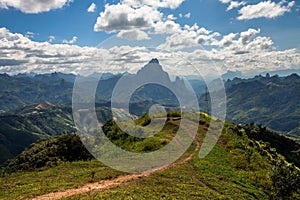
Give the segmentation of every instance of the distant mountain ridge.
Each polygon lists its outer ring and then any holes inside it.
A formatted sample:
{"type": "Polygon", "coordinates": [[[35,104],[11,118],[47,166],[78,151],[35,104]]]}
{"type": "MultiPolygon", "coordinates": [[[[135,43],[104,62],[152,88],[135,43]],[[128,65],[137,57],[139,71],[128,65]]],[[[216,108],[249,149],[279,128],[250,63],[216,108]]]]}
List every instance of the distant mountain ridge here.
{"type": "Polygon", "coordinates": [[[237,78],[248,79],[258,75],[265,76],[269,75],[270,76],[275,76],[277,75],[281,77],[290,76],[288,75],[295,74],[300,75],[300,69],[285,69],[281,70],[269,71],[265,71],[258,73],[249,73],[245,74],[240,71],[228,71],[222,75],[222,79],[225,81],[230,80],[234,80],[232,79],[237,78]]]}
{"type": "MultiPolygon", "coordinates": [[[[0,74],[0,113],[18,108],[18,107],[47,101],[53,104],[60,104],[71,103],[74,82],[77,77],[73,74],[55,73],[57,72],[49,74],[21,74],[13,76],[10,76],[6,74],[0,74]]],[[[96,102],[110,101],[113,89],[121,77],[140,77],[141,78],[149,76],[151,74],[156,74],[158,77],[163,75],[165,80],[177,88],[186,88],[183,80],[177,77],[174,82],[171,82],[168,73],[163,70],[157,59],[153,59],[136,74],[131,74],[127,73],[121,74],[114,74],[108,73],[100,74],[94,73],[84,78],[87,84],[96,80],[100,79],[96,94],[96,102]],[[151,67],[147,67],[150,63],[151,67]]],[[[153,101],[157,103],[162,103],[164,102],[170,104],[176,100],[169,90],[164,89],[160,86],[154,84],[139,88],[134,94],[133,101],[153,101]]]]}
{"type": "Polygon", "coordinates": [[[32,105],[23,107],[17,110],[11,111],[0,115],[0,164],[6,160],[13,157],[17,155],[32,143],[40,139],[54,136],[64,134],[68,134],[76,132],[76,129],[73,123],[71,112],[71,108],[63,106],[53,105],[47,102],[32,105]]]}
{"type": "MultiPolygon", "coordinates": [[[[239,123],[258,123],[278,131],[286,131],[291,133],[300,135],[298,127],[299,119],[299,75],[293,74],[286,77],[282,77],[275,75],[266,74],[265,76],[260,75],[248,79],[234,78],[225,83],[228,101],[227,102],[227,119],[239,123]]],[[[6,74],[0,74],[0,113],[16,109],[27,105],[36,104],[47,101],[54,105],[61,104],[70,104],[72,100],[73,83],[76,77],[74,74],[53,73],[51,74],[21,74],[14,76],[10,76],[6,74]]],[[[107,73],[102,75],[96,94],[96,99],[97,103],[109,103],[111,98],[112,92],[117,82],[124,76],[132,77],[147,76],[152,73],[159,77],[165,77],[166,81],[171,83],[170,77],[162,68],[157,59],[153,59],[136,74],[115,74],[107,73]],[[152,67],[145,67],[150,64],[152,67]]],[[[148,107],[156,103],[174,106],[178,105],[176,98],[170,91],[163,87],[158,85],[146,85],[137,89],[131,99],[134,104],[135,115],[139,115],[146,111],[148,107]],[[141,105],[137,105],[138,101],[141,105]]],[[[205,81],[193,79],[188,80],[192,87],[198,95],[200,106],[204,107],[202,103],[204,97],[202,96],[205,92],[205,81]]],[[[172,83],[175,87],[180,88],[182,92],[186,89],[184,81],[177,77],[172,83]]],[[[92,74],[85,80],[92,81],[99,78],[100,74],[92,74]]]]}
{"type": "Polygon", "coordinates": [[[230,80],[225,83],[227,98],[227,119],[239,123],[254,123],[263,125],[278,131],[282,131],[294,133],[298,131],[300,120],[300,107],[299,109],[300,101],[300,76],[296,74],[292,74],[286,77],[280,77],[277,75],[272,76],[268,75],[264,76],[260,75],[249,79],[244,79],[236,78],[231,81],[230,80]]]}
{"type": "MultiPolygon", "coordinates": [[[[38,140],[60,135],[67,134],[76,133],[77,131],[73,121],[72,110],[71,104],[61,105],[54,105],[48,102],[43,102],[26,106],[0,114],[0,165],[6,160],[17,155],[31,144],[38,140]]],[[[102,121],[106,121],[112,118],[109,108],[104,105],[98,105],[96,111],[98,119],[102,121]]]]}

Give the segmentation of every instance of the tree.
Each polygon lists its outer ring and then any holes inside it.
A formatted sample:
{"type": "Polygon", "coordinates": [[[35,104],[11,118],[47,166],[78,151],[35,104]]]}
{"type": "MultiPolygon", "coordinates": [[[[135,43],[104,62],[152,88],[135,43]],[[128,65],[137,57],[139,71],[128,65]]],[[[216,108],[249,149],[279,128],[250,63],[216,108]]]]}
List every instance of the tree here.
{"type": "Polygon", "coordinates": [[[295,166],[286,164],[283,160],[278,160],[272,170],[270,176],[272,183],[272,198],[275,199],[292,199],[293,193],[299,191],[300,182],[300,172],[295,166]]]}

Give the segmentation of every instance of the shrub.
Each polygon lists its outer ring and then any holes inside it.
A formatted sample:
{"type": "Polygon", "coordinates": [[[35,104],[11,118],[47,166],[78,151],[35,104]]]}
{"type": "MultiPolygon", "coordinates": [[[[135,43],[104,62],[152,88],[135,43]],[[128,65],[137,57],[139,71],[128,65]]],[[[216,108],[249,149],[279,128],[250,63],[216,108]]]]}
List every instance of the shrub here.
{"type": "Polygon", "coordinates": [[[272,182],[272,198],[275,199],[292,199],[293,192],[294,193],[298,191],[299,191],[300,181],[300,171],[292,165],[287,164],[283,161],[282,160],[278,160],[275,164],[270,174],[270,178],[272,182]]]}

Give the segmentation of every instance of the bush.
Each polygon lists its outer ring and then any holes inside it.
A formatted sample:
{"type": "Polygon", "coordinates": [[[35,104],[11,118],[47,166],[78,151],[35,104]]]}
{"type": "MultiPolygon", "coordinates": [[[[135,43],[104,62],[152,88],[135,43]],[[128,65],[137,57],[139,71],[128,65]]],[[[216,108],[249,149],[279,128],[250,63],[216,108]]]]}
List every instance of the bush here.
{"type": "Polygon", "coordinates": [[[54,166],[63,161],[68,162],[76,161],[81,160],[89,160],[93,158],[92,156],[86,149],[82,143],[79,136],[74,134],[69,135],[65,135],[51,138],[47,140],[43,140],[33,144],[25,150],[19,155],[15,158],[8,161],[3,165],[3,172],[10,173],[18,171],[22,171],[33,170],[41,168],[47,166],[54,166]]]}
{"type": "Polygon", "coordinates": [[[270,176],[270,178],[272,182],[272,198],[275,199],[292,199],[293,193],[298,192],[300,188],[299,189],[300,183],[300,171],[292,165],[287,165],[284,161],[280,160],[278,160],[272,170],[270,176]]]}
{"type": "Polygon", "coordinates": [[[155,137],[150,137],[146,139],[142,142],[143,150],[143,151],[148,152],[156,150],[160,148],[161,146],[161,140],[159,138],[155,137]]]}

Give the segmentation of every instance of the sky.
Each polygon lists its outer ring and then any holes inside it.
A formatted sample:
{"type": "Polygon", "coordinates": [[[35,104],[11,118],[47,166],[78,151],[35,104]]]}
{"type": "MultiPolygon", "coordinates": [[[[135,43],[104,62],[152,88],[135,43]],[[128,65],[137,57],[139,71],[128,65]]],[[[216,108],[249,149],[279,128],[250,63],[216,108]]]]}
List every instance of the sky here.
{"type": "Polygon", "coordinates": [[[133,73],[148,62],[151,58],[157,57],[161,62],[164,68],[174,74],[186,75],[222,73],[229,71],[240,71],[245,74],[286,69],[300,69],[300,1],[276,0],[133,0],[110,1],[106,0],[0,0],[0,73],[16,74],[29,72],[42,73],[58,72],[87,74],[95,72],[110,72],[117,73],[127,71],[133,73]]]}

